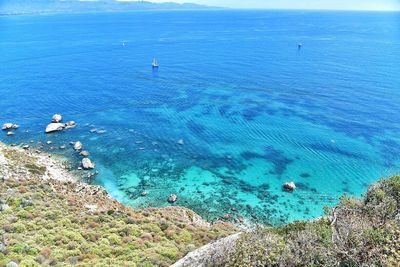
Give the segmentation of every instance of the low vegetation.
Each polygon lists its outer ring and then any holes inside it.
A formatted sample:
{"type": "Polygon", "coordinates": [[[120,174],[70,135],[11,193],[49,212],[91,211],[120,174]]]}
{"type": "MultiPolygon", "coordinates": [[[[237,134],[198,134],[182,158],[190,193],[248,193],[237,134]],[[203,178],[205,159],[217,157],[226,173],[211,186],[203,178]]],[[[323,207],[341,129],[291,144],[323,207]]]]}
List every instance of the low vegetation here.
{"type": "Polygon", "coordinates": [[[19,266],[59,266],[63,265],[90,266],[168,266],[190,251],[215,239],[226,236],[235,231],[233,227],[222,223],[210,226],[206,223],[196,214],[189,210],[181,208],[135,210],[127,208],[112,200],[102,191],[98,192],[94,195],[78,192],[81,188],[72,183],[65,183],[53,181],[40,182],[40,180],[29,179],[27,180],[9,180],[3,181],[0,191],[1,200],[0,225],[0,266],[4,266],[11,261],[19,263],[19,266]]]}
{"type": "Polygon", "coordinates": [[[138,210],[126,207],[113,199],[101,188],[80,183],[61,181],[63,174],[68,175],[57,163],[46,155],[39,156],[34,153],[17,148],[8,147],[0,143],[0,266],[42,266],[169,266],[188,252],[212,241],[231,234],[238,230],[233,226],[222,222],[211,225],[201,219],[201,217],[192,211],[181,207],[172,207],[161,209],[148,209],[138,210]]]}
{"type": "Polygon", "coordinates": [[[241,266],[394,266],[400,266],[400,176],[395,176],[386,180],[381,181],[371,187],[362,199],[352,198],[346,196],[342,197],[338,206],[333,209],[326,208],[327,216],[319,220],[307,222],[297,222],[278,228],[260,228],[252,232],[242,234],[233,251],[229,256],[223,259],[215,259],[218,265],[241,266]]]}

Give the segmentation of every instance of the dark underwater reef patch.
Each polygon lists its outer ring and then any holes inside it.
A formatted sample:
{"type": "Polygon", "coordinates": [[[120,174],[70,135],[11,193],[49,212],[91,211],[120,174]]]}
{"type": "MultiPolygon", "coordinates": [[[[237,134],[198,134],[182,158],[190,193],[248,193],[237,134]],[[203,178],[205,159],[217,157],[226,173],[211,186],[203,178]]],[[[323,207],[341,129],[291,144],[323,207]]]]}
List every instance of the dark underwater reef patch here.
{"type": "Polygon", "coordinates": [[[380,148],[380,152],[385,159],[385,167],[390,168],[396,167],[397,166],[396,162],[398,162],[400,158],[400,143],[395,141],[391,139],[385,139],[383,140],[379,140],[380,148]]]}
{"type": "Polygon", "coordinates": [[[198,136],[202,136],[205,132],[206,131],[206,127],[201,124],[197,123],[192,120],[191,120],[186,124],[188,128],[194,135],[198,136]]]}
{"type": "Polygon", "coordinates": [[[291,164],[294,160],[287,158],[282,151],[278,150],[271,146],[269,146],[264,149],[265,152],[262,154],[250,151],[245,151],[240,154],[242,158],[246,160],[257,159],[263,159],[270,162],[274,165],[274,170],[272,174],[274,174],[278,176],[281,176],[286,170],[288,165],[291,164]]]}

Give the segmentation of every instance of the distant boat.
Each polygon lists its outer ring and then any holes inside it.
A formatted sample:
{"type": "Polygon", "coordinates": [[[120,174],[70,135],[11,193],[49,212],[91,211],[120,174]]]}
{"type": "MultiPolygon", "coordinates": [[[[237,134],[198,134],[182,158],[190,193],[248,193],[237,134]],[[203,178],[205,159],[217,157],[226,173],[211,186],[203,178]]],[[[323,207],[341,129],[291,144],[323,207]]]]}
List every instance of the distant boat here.
{"type": "Polygon", "coordinates": [[[156,59],[154,58],[152,62],[152,67],[153,69],[158,68],[159,68],[159,65],[156,59]]]}
{"type": "Polygon", "coordinates": [[[300,43],[298,45],[298,49],[301,49],[303,45],[304,44],[300,43]]]}

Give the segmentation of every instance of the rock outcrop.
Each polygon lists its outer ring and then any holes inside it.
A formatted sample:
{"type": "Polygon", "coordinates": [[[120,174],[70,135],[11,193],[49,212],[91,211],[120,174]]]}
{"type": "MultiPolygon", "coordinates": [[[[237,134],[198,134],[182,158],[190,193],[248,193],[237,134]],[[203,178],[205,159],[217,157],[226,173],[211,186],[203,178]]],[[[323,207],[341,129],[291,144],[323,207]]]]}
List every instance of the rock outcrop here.
{"type": "Polygon", "coordinates": [[[58,114],[54,114],[56,115],[53,115],[52,120],[52,122],[57,123],[61,122],[62,120],[62,115],[58,114]]]}
{"type": "Polygon", "coordinates": [[[89,158],[83,158],[81,162],[83,169],[87,170],[92,169],[96,168],[95,167],[95,164],[93,163],[92,162],[89,158]]]}
{"type": "Polygon", "coordinates": [[[178,198],[177,196],[178,195],[172,194],[168,197],[168,202],[171,203],[175,203],[176,202],[178,198]]]}
{"type": "Polygon", "coordinates": [[[283,188],[288,191],[294,191],[296,188],[296,186],[294,182],[286,182],[285,184],[284,182],[283,188]]]}
{"type": "Polygon", "coordinates": [[[52,123],[48,124],[45,130],[46,133],[50,133],[54,132],[61,131],[65,128],[65,124],[61,123],[52,123]]]}
{"type": "Polygon", "coordinates": [[[77,150],[81,150],[83,147],[82,143],[79,141],[78,141],[74,143],[74,149],[77,150]]]}
{"type": "Polygon", "coordinates": [[[2,130],[6,130],[17,129],[19,128],[19,125],[18,124],[10,123],[4,123],[2,127],[2,130]]]}
{"type": "Polygon", "coordinates": [[[194,266],[199,267],[216,266],[220,266],[224,259],[226,255],[230,254],[233,250],[236,242],[239,238],[241,233],[237,233],[221,239],[217,241],[206,245],[200,248],[189,253],[183,258],[178,261],[170,267],[187,267],[194,266]]]}

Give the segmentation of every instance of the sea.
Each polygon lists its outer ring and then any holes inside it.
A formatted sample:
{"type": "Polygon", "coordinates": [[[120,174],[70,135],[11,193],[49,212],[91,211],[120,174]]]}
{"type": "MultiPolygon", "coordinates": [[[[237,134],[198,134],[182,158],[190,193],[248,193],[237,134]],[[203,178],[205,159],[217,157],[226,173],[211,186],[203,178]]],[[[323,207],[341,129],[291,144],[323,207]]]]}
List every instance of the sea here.
{"type": "Polygon", "coordinates": [[[336,205],[343,194],[360,197],[372,183],[400,172],[400,13],[388,12],[232,10],[209,10],[205,11],[156,11],[0,16],[0,123],[13,122],[20,125],[14,136],[8,136],[6,131],[0,132],[0,141],[10,144],[29,144],[68,158],[75,171],[79,166],[80,157],[69,144],[80,140],[99,173],[88,182],[102,186],[117,200],[134,208],[182,206],[192,209],[209,221],[225,218],[269,225],[280,225],[297,220],[314,219],[324,214],[324,207],[336,205]],[[43,131],[55,113],[63,114],[64,121],[74,120],[79,125],[75,128],[47,135],[43,131]],[[293,192],[282,190],[283,183],[293,181],[297,186],[293,192]],[[179,197],[175,204],[166,201],[172,193],[179,197]],[[151,64],[154,57],[160,65],[154,70],[151,64]]]}

